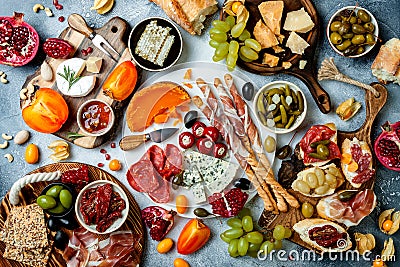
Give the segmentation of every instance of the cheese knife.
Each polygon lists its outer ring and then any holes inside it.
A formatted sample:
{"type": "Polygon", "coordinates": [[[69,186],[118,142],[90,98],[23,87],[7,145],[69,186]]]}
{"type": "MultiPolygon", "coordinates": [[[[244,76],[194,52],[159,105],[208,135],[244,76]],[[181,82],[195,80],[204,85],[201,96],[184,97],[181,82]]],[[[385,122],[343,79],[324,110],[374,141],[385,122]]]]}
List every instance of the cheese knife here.
{"type": "Polygon", "coordinates": [[[120,148],[125,151],[134,149],[144,143],[151,140],[152,141],[158,143],[160,143],[169,138],[176,133],[179,128],[163,128],[165,129],[160,129],[149,133],[138,135],[134,135],[126,136],[121,139],[119,143],[120,148]]]}
{"type": "Polygon", "coordinates": [[[81,15],[74,13],[75,14],[71,14],[68,18],[68,23],[70,27],[74,30],[79,32],[89,38],[95,46],[108,56],[114,60],[116,61],[108,51],[104,49],[102,45],[106,46],[120,57],[120,54],[110,45],[108,41],[106,41],[104,37],[98,34],[92,29],[88,26],[85,20],[81,15]]]}

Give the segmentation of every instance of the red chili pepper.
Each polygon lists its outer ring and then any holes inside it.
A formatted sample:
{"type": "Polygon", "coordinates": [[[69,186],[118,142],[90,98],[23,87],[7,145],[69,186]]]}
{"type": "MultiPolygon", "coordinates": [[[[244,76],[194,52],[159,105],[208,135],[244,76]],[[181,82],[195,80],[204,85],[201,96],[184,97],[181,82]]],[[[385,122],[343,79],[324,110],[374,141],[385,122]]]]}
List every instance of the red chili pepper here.
{"type": "Polygon", "coordinates": [[[196,121],[192,127],[192,131],[193,135],[197,138],[203,137],[204,135],[204,131],[206,127],[207,126],[203,123],[199,121],[196,121]]]}
{"type": "Polygon", "coordinates": [[[209,138],[214,142],[216,142],[219,138],[220,135],[218,129],[213,126],[209,126],[204,129],[204,136],[208,137],[209,138]]]}
{"type": "Polygon", "coordinates": [[[195,138],[193,134],[189,132],[184,132],[180,134],[179,137],[178,141],[180,146],[184,149],[186,149],[190,148],[194,145],[195,141],[195,138]]]}
{"type": "Polygon", "coordinates": [[[196,145],[198,149],[199,152],[208,155],[212,155],[214,144],[214,143],[211,139],[207,138],[202,138],[197,140],[196,145]]]}
{"type": "Polygon", "coordinates": [[[226,145],[222,143],[216,143],[214,147],[213,154],[213,156],[217,158],[221,158],[225,157],[226,153],[227,153],[228,149],[226,145]]]}

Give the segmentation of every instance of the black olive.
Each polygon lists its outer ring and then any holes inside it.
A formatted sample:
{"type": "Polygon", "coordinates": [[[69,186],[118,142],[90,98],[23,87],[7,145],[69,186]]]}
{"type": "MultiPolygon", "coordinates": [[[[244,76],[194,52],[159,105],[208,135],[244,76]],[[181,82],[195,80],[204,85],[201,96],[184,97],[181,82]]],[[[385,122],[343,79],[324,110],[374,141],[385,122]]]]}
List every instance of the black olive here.
{"type": "Polygon", "coordinates": [[[194,210],[194,214],[198,217],[208,217],[209,215],[213,215],[205,209],[203,208],[197,208],[194,210]]]}
{"type": "Polygon", "coordinates": [[[284,146],[278,149],[276,153],[276,157],[282,160],[286,158],[291,155],[292,151],[292,148],[288,145],[284,145],[284,146]]]}
{"type": "Polygon", "coordinates": [[[172,182],[172,186],[174,190],[176,190],[180,187],[179,186],[183,185],[183,173],[181,173],[179,174],[174,177],[173,176],[172,182]]]}
{"type": "Polygon", "coordinates": [[[197,120],[198,118],[198,112],[194,110],[187,112],[184,118],[184,124],[187,129],[191,128],[197,120]]]}
{"type": "Polygon", "coordinates": [[[247,82],[243,85],[242,90],[242,95],[246,100],[251,101],[253,97],[254,93],[254,87],[252,83],[251,82],[247,82]]]}
{"type": "Polygon", "coordinates": [[[250,188],[250,184],[251,186],[250,180],[249,180],[245,178],[241,178],[237,180],[236,180],[234,184],[234,186],[243,190],[249,190],[250,188]]]}
{"type": "Polygon", "coordinates": [[[59,229],[59,224],[58,219],[53,217],[54,216],[50,216],[50,217],[47,222],[47,226],[49,230],[54,231],[58,231],[59,229]]]}
{"type": "Polygon", "coordinates": [[[55,247],[61,250],[64,250],[69,240],[69,238],[67,234],[61,230],[60,230],[58,231],[57,231],[54,237],[54,243],[55,247]]]}
{"type": "Polygon", "coordinates": [[[77,222],[74,217],[66,217],[64,218],[60,218],[58,219],[60,227],[65,227],[66,229],[73,230],[79,227],[79,226],[77,222]]]}

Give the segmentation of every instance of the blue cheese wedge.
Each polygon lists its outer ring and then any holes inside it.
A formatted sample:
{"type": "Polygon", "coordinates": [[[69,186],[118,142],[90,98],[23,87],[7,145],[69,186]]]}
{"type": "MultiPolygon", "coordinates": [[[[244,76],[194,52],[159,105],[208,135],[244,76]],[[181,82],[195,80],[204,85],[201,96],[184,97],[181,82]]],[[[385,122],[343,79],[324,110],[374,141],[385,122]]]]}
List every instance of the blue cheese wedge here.
{"type": "Polygon", "coordinates": [[[149,61],[159,66],[163,66],[164,62],[167,57],[172,46],[174,42],[175,37],[169,33],[171,29],[170,27],[166,27],[158,26],[156,20],[149,23],[146,27],[139,40],[135,49],[135,54],[136,54],[144,59],[149,61]]]}
{"type": "Polygon", "coordinates": [[[185,168],[185,170],[183,173],[183,182],[184,186],[189,187],[190,187],[195,184],[198,183],[202,182],[203,180],[196,166],[192,166],[188,168],[185,168]]]}
{"type": "Polygon", "coordinates": [[[198,204],[206,201],[207,200],[205,190],[203,185],[199,183],[197,183],[191,187],[192,195],[193,193],[195,203],[198,204]]]}

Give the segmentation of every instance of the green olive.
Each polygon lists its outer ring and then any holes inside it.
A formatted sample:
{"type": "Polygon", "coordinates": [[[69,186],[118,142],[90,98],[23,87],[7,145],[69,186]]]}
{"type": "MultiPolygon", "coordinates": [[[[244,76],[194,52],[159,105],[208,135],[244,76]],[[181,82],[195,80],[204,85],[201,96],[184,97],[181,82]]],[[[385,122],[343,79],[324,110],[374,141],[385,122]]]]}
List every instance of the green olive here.
{"type": "Polygon", "coordinates": [[[319,144],[316,149],[317,153],[318,154],[324,157],[328,157],[329,155],[329,151],[328,147],[322,144],[319,144]]]}
{"type": "Polygon", "coordinates": [[[351,28],[351,24],[347,22],[342,23],[342,26],[338,29],[338,33],[341,35],[343,35],[349,32],[350,32],[351,28]]]}
{"type": "Polygon", "coordinates": [[[353,24],[357,23],[357,17],[353,16],[352,15],[349,21],[352,25],[353,24]]]}
{"type": "Polygon", "coordinates": [[[356,51],[357,56],[358,55],[361,54],[365,52],[365,50],[364,46],[359,46],[356,51]]]}
{"type": "Polygon", "coordinates": [[[36,201],[39,206],[43,209],[51,209],[55,207],[56,207],[57,203],[56,201],[53,197],[46,195],[42,195],[38,197],[36,201]]]}
{"type": "Polygon", "coordinates": [[[47,196],[50,196],[54,198],[58,198],[61,190],[63,189],[63,186],[61,185],[55,185],[51,187],[46,193],[47,196]]]}
{"type": "Polygon", "coordinates": [[[361,19],[364,22],[369,22],[371,19],[370,15],[365,11],[363,10],[359,10],[357,13],[357,17],[361,19]]]}
{"type": "Polygon", "coordinates": [[[50,212],[55,214],[59,214],[63,213],[66,209],[63,207],[61,203],[58,204],[58,205],[53,208],[48,210],[50,212]]]}
{"type": "Polygon", "coordinates": [[[352,32],[356,34],[362,34],[366,32],[366,29],[362,26],[358,24],[353,24],[352,27],[352,32]]]}
{"type": "Polygon", "coordinates": [[[351,41],[352,43],[356,45],[363,44],[365,42],[365,38],[364,35],[354,35],[354,36],[351,41]]]}
{"type": "Polygon", "coordinates": [[[341,35],[337,32],[332,32],[330,36],[330,40],[332,43],[333,44],[337,45],[342,43],[343,40],[341,35]]]}
{"type": "Polygon", "coordinates": [[[59,195],[60,204],[61,202],[62,206],[68,209],[71,207],[72,203],[72,195],[69,190],[65,189],[62,189],[59,195]]]}
{"type": "Polygon", "coordinates": [[[333,21],[330,26],[330,30],[333,32],[337,32],[342,25],[343,24],[339,21],[333,21]]]}
{"type": "Polygon", "coordinates": [[[353,38],[354,34],[355,33],[346,33],[348,34],[344,34],[342,37],[345,39],[349,39],[353,38]]]}
{"type": "Polygon", "coordinates": [[[372,22],[368,22],[363,25],[363,26],[366,30],[366,31],[370,33],[374,32],[375,28],[374,24],[372,22]]]}
{"type": "Polygon", "coordinates": [[[339,51],[343,51],[347,48],[352,44],[350,40],[345,40],[345,41],[338,45],[336,45],[336,47],[339,51]]]}
{"type": "Polygon", "coordinates": [[[375,39],[373,35],[371,33],[367,33],[365,37],[366,41],[367,44],[371,45],[375,43],[375,39]]]}

